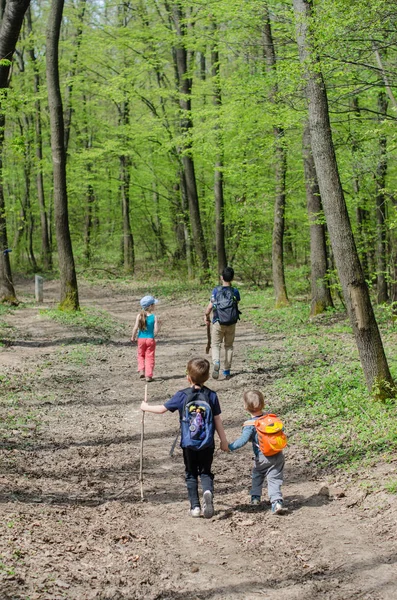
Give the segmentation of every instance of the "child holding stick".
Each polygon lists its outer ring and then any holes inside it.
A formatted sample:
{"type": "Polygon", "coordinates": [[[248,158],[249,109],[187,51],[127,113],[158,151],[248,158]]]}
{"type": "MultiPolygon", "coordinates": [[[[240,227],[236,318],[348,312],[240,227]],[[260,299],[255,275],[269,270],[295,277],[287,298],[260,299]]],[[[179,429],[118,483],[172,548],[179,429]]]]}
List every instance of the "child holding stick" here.
{"type": "Polygon", "coordinates": [[[228,446],[221,416],[221,410],[216,392],[203,385],[209,379],[210,365],[208,360],[201,358],[194,358],[187,363],[187,377],[190,387],[177,392],[173,397],[162,405],[150,405],[146,402],[142,402],[141,410],[158,414],[162,414],[168,411],[172,412],[179,411],[181,426],[181,444],[185,467],[185,477],[190,504],[190,515],[195,518],[202,515],[206,518],[210,518],[214,515],[213,500],[213,482],[214,476],[211,470],[215,446],[214,435],[215,429],[220,439],[221,450],[228,451],[228,446]],[[198,479],[200,475],[203,494],[203,507],[202,512],[198,492],[198,479]],[[187,422],[186,414],[191,415],[192,420],[187,422]],[[204,447],[200,448],[201,442],[205,442],[204,447]],[[189,441],[189,431],[192,435],[189,441]]]}
{"type": "Polygon", "coordinates": [[[155,314],[152,313],[154,306],[159,301],[149,294],[140,300],[141,310],[137,315],[134,327],[132,331],[131,341],[135,343],[136,339],[138,343],[137,357],[138,365],[138,371],[141,379],[146,379],[147,383],[153,381],[153,373],[155,362],[155,350],[156,346],[155,337],[159,330],[159,322],[155,314]]]}

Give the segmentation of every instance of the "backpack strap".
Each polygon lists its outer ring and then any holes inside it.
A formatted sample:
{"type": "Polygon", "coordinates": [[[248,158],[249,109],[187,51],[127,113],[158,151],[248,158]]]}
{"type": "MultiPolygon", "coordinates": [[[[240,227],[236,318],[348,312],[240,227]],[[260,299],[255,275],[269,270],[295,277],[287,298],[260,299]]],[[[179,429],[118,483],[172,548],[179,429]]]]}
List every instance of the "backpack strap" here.
{"type": "Polygon", "coordinates": [[[264,413],[264,414],[257,416],[259,417],[253,418],[248,420],[243,423],[243,427],[246,426],[255,425],[256,421],[257,423],[258,418],[268,415],[272,413],[264,413]]]}

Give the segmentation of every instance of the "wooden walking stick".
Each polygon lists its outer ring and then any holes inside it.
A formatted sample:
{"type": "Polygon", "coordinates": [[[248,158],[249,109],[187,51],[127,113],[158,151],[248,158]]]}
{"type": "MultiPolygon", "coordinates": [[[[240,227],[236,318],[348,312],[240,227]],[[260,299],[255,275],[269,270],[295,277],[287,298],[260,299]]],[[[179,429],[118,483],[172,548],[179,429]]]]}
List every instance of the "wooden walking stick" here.
{"type": "MultiPolygon", "coordinates": [[[[140,468],[139,479],[140,485],[141,501],[145,500],[144,499],[143,488],[143,459],[144,437],[144,425],[145,411],[142,411],[141,424],[141,433],[140,456],[140,468]]],[[[147,402],[147,383],[145,386],[145,390],[144,401],[147,402]]]]}
{"type": "Polygon", "coordinates": [[[211,346],[211,326],[210,322],[207,321],[206,325],[207,335],[207,339],[206,354],[208,354],[210,350],[211,346]]]}

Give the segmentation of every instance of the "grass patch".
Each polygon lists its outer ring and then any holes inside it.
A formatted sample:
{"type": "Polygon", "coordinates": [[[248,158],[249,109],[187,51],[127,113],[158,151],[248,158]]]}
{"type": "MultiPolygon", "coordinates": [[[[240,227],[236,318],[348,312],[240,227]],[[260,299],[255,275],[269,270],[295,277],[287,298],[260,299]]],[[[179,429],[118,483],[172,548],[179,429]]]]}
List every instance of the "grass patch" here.
{"type": "Polygon", "coordinates": [[[391,479],[386,485],[385,483],[385,488],[388,492],[393,494],[397,494],[397,479],[391,479]]]}
{"type": "Polygon", "coordinates": [[[88,308],[84,308],[79,311],[64,311],[57,309],[51,309],[41,310],[40,314],[59,323],[68,327],[81,328],[85,330],[88,334],[92,334],[100,337],[100,341],[104,341],[115,335],[124,335],[126,332],[126,327],[118,322],[106,311],[100,309],[88,308]]]}
{"type": "Polygon", "coordinates": [[[24,389],[18,389],[18,382],[12,378],[0,377],[0,384],[3,392],[0,407],[0,440],[4,440],[9,439],[10,435],[17,436],[30,437],[31,432],[36,430],[40,423],[40,418],[35,410],[29,410],[26,405],[26,393],[24,389]]]}
{"type": "MultiPolygon", "coordinates": [[[[267,347],[250,351],[248,357],[252,365],[260,372],[278,371],[273,385],[265,390],[272,408],[281,412],[286,422],[291,444],[297,444],[304,448],[311,461],[319,468],[340,467],[347,468],[364,460],[392,454],[397,448],[397,402],[382,403],[374,402],[368,393],[356,346],[346,314],[333,310],[313,320],[309,320],[309,307],[302,303],[293,303],[288,307],[276,311],[269,304],[269,298],[264,298],[262,304],[258,296],[258,306],[252,307],[254,322],[268,333],[279,333],[281,338],[275,351],[271,352],[267,347]]],[[[385,336],[385,350],[392,358],[389,362],[393,375],[397,375],[395,335],[385,336]]],[[[395,327],[393,322],[382,313],[384,318],[379,320],[382,331],[387,335],[395,327]]]]}

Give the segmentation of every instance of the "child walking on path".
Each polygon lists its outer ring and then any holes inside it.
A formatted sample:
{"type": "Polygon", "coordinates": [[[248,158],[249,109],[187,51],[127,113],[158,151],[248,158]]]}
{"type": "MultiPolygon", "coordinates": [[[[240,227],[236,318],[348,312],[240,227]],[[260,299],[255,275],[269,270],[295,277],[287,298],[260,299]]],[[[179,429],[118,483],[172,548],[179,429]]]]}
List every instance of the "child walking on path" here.
{"type": "Polygon", "coordinates": [[[168,411],[172,412],[179,411],[181,427],[181,445],[183,452],[186,485],[190,502],[190,516],[199,517],[211,518],[214,514],[213,501],[214,488],[213,483],[214,476],[211,470],[215,446],[214,435],[215,429],[220,439],[222,450],[228,451],[228,446],[222,421],[220,404],[216,393],[203,385],[209,379],[210,363],[204,358],[194,358],[187,363],[187,377],[190,387],[177,392],[174,396],[162,405],[150,405],[143,401],[141,405],[141,410],[158,414],[162,414],[168,411]],[[199,475],[203,492],[203,508],[201,512],[198,490],[198,479],[199,475]]]}
{"type": "Polygon", "coordinates": [[[232,281],[234,277],[234,271],[232,267],[225,267],[222,272],[221,277],[221,285],[213,289],[210,301],[206,308],[204,319],[207,325],[211,321],[210,316],[212,311],[212,359],[213,365],[212,378],[218,379],[219,375],[221,360],[221,345],[224,344],[225,359],[224,364],[223,375],[225,379],[230,379],[236,326],[240,312],[238,308],[238,304],[240,300],[240,294],[237,288],[232,287],[232,281]]]}
{"type": "Polygon", "coordinates": [[[137,315],[131,338],[132,342],[138,341],[137,357],[138,363],[138,371],[141,379],[146,379],[147,383],[153,381],[153,373],[155,362],[155,349],[156,345],[155,338],[159,330],[159,322],[156,316],[152,313],[154,306],[159,301],[152,296],[149,295],[144,297],[139,301],[142,309],[137,315]]]}
{"type": "Polygon", "coordinates": [[[271,504],[271,510],[273,514],[281,515],[286,513],[287,511],[283,504],[283,499],[281,488],[283,481],[284,457],[282,450],[271,456],[266,456],[261,452],[258,442],[258,436],[255,425],[253,422],[264,414],[264,399],[263,394],[259,391],[246,391],[243,396],[245,409],[249,412],[252,418],[247,424],[244,424],[241,436],[235,441],[227,446],[231,452],[235,451],[251,441],[254,454],[254,465],[252,473],[251,502],[252,505],[259,505],[261,500],[262,490],[265,477],[267,478],[268,490],[268,494],[271,504]]]}

